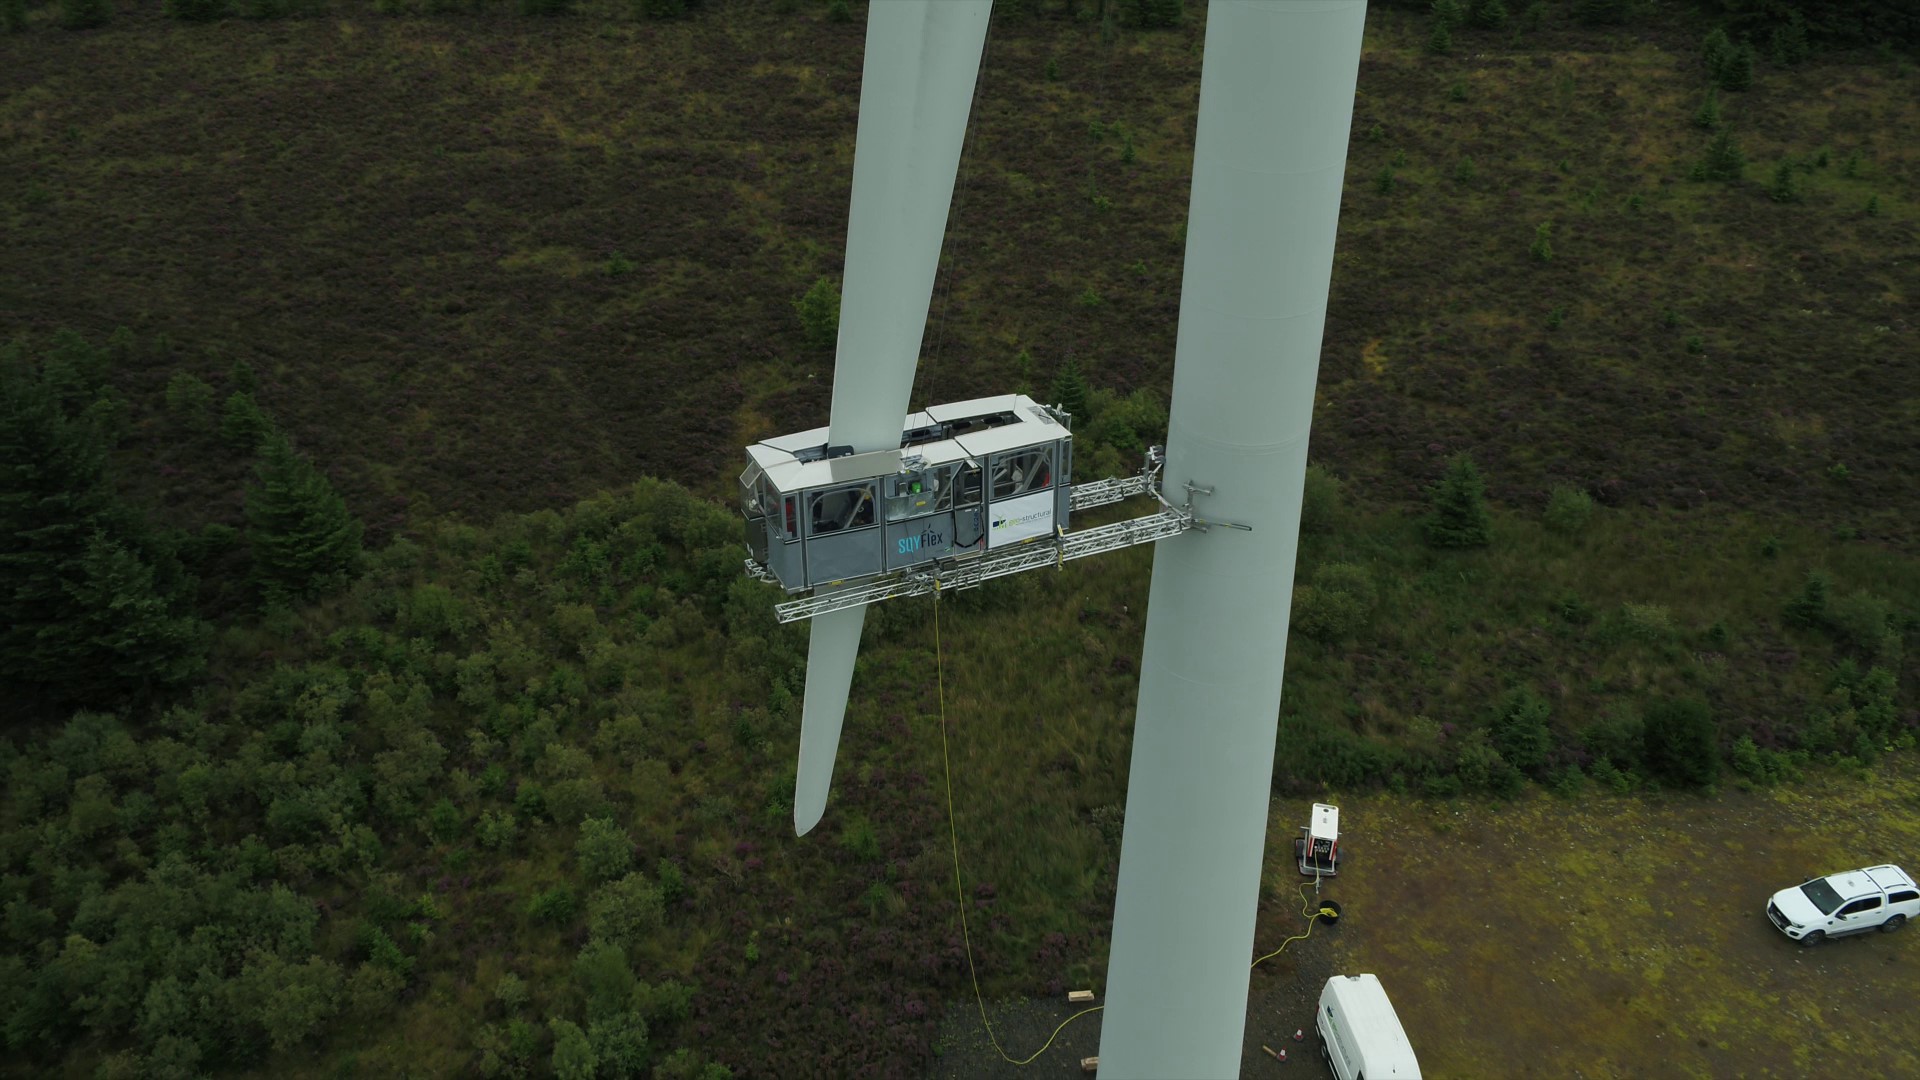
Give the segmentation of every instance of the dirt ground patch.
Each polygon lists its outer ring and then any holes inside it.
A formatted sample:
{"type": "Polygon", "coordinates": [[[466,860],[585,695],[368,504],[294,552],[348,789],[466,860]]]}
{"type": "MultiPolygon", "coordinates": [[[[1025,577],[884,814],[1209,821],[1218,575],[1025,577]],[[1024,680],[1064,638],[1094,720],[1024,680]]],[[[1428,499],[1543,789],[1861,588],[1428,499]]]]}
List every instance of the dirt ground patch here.
{"type": "MultiPolygon", "coordinates": [[[[1920,1030],[1911,1021],[1910,1004],[1920,993],[1920,934],[1865,934],[1805,950],[1773,931],[1762,911],[1768,894],[1812,875],[1885,862],[1920,864],[1920,767],[1904,760],[1867,776],[1832,774],[1811,784],[1766,791],[1563,800],[1542,793],[1508,804],[1426,802],[1383,794],[1341,800],[1345,869],[1323,894],[1342,903],[1345,917],[1260,967],[1252,982],[1242,1077],[1325,1077],[1312,1048],[1312,1009],[1318,986],[1333,972],[1379,974],[1430,1077],[1764,1077],[1920,1075],[1920,1030]],[[1291,1053],[1284,1066],[1261,1051],[1262,1043],[1291,1053]],[[1308,1042],[1290,1042],[1302,1026],[1308,1042]]],[[[1099,1014],[1074,1022],[1041,1059],[1025,1069],[1006,1065],[981,1035],[976,1008],[968,1000],[950,1009],[932,1078],[1079,1076],[1078,1059],[1097,1052],[1099,1014]]],[[[1002,1044],[1017,1057],[1032,1052],[1072,1010],[1063,1003],[1026,1001],[990,1009],[1002,1044]]],[[[1257,935],[1264,952],[1298,928],[1295,879],[1276,867],[1257,935]]],[[[1269,851],[1284,852],[1307,807],[1275,803],[1269,851]]]]}

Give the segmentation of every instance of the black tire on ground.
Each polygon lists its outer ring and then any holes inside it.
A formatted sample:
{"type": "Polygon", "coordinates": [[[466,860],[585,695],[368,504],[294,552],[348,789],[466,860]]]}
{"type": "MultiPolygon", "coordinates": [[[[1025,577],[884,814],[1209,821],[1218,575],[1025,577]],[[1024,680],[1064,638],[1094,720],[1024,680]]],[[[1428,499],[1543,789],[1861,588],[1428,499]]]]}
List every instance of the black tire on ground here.
{"type": "Polygon", "coordinates": [[[1338,902],[1330,900],[1324,900],[1319,903],[1318,917],[1328,923],[1334,923],[1340,920],[1341,914],[1341,907],[1338,902]]]}
{"type": "Polygon", "coordinates": [[[1826,938],[1825,932],[1816,930],[1805,935],[1800,941],[1802,947],[1810,948],[1815,947],[1823,943],[1826,938]]]}
{"type": "Polygon", "coordinates": [[[1906,921],[1906,916],[1897,914],[1888,918],[1879,928],[1882,933],[1890,933],[1896,931],[1902,927],[1906,921]]]}

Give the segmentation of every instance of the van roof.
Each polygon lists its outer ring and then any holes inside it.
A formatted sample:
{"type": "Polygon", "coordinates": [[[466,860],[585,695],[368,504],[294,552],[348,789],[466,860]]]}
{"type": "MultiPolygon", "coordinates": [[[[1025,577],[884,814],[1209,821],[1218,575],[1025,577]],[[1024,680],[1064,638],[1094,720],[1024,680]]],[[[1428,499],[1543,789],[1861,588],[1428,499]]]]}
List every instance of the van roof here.
{"type": "Polygon", "coordinates": [[[1347,1029],[1354,1034],[1363,1061],[1365,1074],[1370,1078],[1394,1078],[1398,1080],[1418,1080],[1421,1075],[1417,1060],[1394,1009],[1376,975],[1364,974],[1353,976],[1334,976],[1328,980],[1322,995],[1323,1009],[1327,998],[1332,997],[1345,1017],[1347,1029]]]}

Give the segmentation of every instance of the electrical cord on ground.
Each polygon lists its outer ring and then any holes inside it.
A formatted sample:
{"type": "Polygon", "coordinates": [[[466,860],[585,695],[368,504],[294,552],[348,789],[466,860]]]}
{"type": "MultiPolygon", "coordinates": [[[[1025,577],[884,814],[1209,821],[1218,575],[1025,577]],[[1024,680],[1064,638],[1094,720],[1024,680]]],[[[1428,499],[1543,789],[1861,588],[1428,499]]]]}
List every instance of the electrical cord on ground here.
{"type": "Polygon", "coordinates": [[[937,686],[943,762],[946,785],[947,813],[953,862],[956,903],[959,913],[970,977],[982,1025],[993,1047],[1005,1061],[1020,1066],[1031,1063],[1049,1048],[1068,1024],[1082,1017],[1102,1010],[1105,1006],[1095,1006],[1070,1016],[1059,1025],[1040,1048],[1026,1058],[1014,1059],[1001,1045],[991,1026],[980,990],[972,954],[963,891],[953,804],[953,787],[944,703],[944,673],[939,614],[940,588],[936,579],[934,591],[934,623],[936,643],[937,686]]]}
{"type": "Polygon", "coordinates": [[[1337,909],[1324,905],[1314,911],[1313,901],[1307,898],[1305,891],[1309,884],[1317,884],[1317,876],[1314,882],[1301,882],[1300,891],[1303,900],[1302,915],[1308,917],[1308,926],[1305,932],[1288,938],[1275,950],[1255,959],[1249,967],[1257,967],[1259,963],[1278,955],[1291,943],[1309,937],[1315,923],[1322,917],[1337,918],[1338,914],[1337,909]]]}

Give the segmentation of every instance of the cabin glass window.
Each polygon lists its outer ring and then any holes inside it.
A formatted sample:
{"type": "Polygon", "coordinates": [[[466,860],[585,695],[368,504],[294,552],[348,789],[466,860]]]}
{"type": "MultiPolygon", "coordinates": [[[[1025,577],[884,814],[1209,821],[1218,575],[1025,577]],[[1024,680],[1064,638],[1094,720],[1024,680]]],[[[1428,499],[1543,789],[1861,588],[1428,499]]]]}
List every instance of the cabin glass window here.
{"type": "Polygon", "coordinates": [[[1049,489],[1053,482],[1052,449],[1050,445],[995,456],[992,460],[992,498],[997,501],[1049,489]]]}
{"type": "Polygon", "coordinates": [[[788,495],[783,499],[785,531],[788,537],[797,537],[798,533],[797,512],[797,496],[788,495]]]}
{"type": "Polygon", "coordinates": [[[1850,915],[1862,913],[1874,910],[1881,906],[1881,897],[1866,897],[1849,903],[1840,910],[1839,915],[1850,915]]]}
{"type": "Polygon", "coordinates": [[[982,471],[977,465],[962,464],[954,466],[954,479],[949,489],[952,495],[954,504],[961,506],[979,506],[982,495],[982,471]]]}
{"type": "Polygon", "coordinates": [[[742,510],[746,517],[760,517],[765,516],[764,508],[766,504],[761,500],[761,493],[764,489],[764,473],[757,463],[750,463],[739,477],[742,510]]]}
{"type": "Polygon", "coordinates": [[[1920,898],[1920,892],[1908,890],[1894,893],[1889,897],[1889,903],[1896,904],[1910,902],[1920,898]]]}
{"type": "Polygon", "coordinates": [[[815,493],[810,498],[810,533],[815,535],[870,526],[875,523],[875,500],[874,484],[870,481],[815,493]]]}

